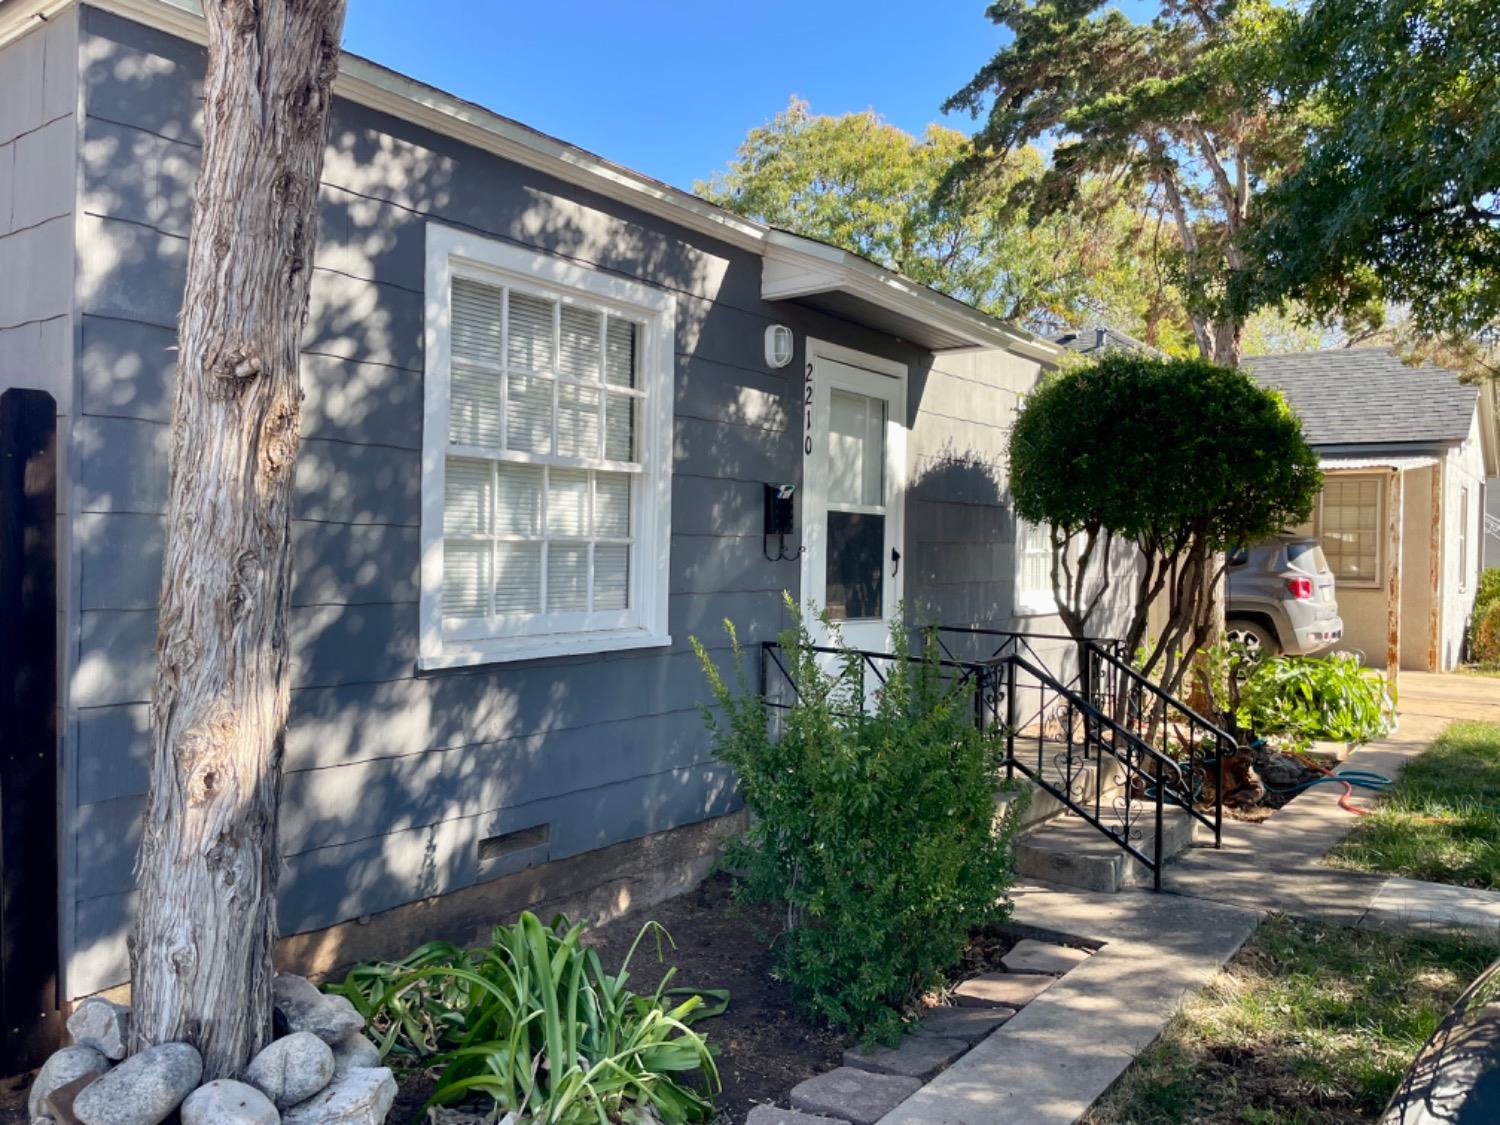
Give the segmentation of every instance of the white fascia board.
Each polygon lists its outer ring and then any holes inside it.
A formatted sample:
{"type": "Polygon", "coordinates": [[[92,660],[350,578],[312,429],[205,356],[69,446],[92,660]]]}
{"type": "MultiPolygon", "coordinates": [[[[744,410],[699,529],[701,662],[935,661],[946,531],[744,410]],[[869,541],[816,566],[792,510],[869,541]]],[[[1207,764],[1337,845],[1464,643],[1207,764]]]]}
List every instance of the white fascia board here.
{"type": "MultiPolygon", "coordinates": [[[[975,348],[1000,348],[1048,363],[1057,363],[1064,349],[837,248],[745,219],[695,196],[628,169],[354,55],[344,53],[335,83],[335,94],[627,204],[675,224],[765,257],[764,272],[785,283],[776,299],[840,290],[962,338],[975,348]],[[800,270],[804,275],[796,292],[790,277],[800,270]]],[[[206,43],[206,31],[198,0],[88,0],[95,7],[198,44],[206,43]]],[[[0,45],[32,29],[41,17],[47,18],[80,0],[0,0],[0,45]]]]}
{"type": "Polygon", "coordinates": [[[0,48],[43,25],[60,12],[72,6],[78,0],[0,0],[0,48]]]}
{"type": "Polygon", "coordinates": [[[1008,324],[839,248],[773,228],[767,232],[762,281],[762,297],[771,300],[838,290],[899,313],[966,340],[974,348],[996,348],[1018,353],[1043,362],[1056,363],[1066,350],[1029,332],[1008,324]]]}

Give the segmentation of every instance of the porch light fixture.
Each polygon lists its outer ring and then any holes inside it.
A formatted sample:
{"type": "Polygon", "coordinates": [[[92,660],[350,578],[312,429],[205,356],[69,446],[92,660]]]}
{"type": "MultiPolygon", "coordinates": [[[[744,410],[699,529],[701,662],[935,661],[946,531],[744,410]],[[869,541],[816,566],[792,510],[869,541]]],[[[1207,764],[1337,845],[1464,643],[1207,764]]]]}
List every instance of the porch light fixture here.
{"type": "Polygon", "coordinates": [[[765,358],[767,365],[773,369],[781,369],[792,362],[794,343],[792,330],[786,325],[769,325],[765,331],[765,358]]]}

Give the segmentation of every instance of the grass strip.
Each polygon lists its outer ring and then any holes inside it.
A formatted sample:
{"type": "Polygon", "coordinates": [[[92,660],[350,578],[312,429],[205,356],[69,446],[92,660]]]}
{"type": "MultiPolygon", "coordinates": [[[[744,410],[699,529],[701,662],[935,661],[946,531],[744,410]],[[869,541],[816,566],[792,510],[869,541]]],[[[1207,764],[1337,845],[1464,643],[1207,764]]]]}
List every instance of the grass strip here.
{"type": "Polygon", "coordinates": [[[1398,936],[1271,915],[1201,994],[1191,1000],[1083,1119],[1085,1125],[1165,1125],[1189,1122],[1217,1125],[1337,1125],[1377,1119],[1416,1053],[1465,987],[1500,953],[1496,948],[1465,939],[1398,936]]]}
{"type": "Polygon", "coordinates": [[[1453,722],[1422,755],[1409,763],[1385,797],[1327,859],[1333,866],[1489,890],[1500,890],[1500,723],[1453,722]]]}

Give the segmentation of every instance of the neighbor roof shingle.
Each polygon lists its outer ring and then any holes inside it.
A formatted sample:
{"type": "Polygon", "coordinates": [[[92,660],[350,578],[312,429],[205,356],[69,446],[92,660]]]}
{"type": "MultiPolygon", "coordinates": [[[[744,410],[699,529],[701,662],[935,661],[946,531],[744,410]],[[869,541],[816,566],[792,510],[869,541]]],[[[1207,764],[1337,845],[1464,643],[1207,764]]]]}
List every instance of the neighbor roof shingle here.
{"type": "Polygon", "coordinates": [[[1385,348],[1360,348],[1305,353],[1247,357],[1242,364],[1261,385],[1280,389],[1301,418],[1306,439],[1312,446],[1366,443],[1461,441],[1468,435],[1477,400],[1477,388],[1461,383],[1455,373],[1428,364],[1411,368],[1385,348]]]}

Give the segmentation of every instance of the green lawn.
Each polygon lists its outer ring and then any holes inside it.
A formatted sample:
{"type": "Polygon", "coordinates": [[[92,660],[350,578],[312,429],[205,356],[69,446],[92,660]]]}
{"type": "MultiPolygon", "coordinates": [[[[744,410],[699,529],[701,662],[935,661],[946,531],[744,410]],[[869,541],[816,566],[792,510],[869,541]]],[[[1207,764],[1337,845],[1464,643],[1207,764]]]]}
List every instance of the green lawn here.
{"type": "Polygon", "coordinates": [[[1500,723],[1458,722],[1450,725],[1429,749],[1407,766],[1388,795],[1327,858],[1335,866],[1500,891],[1500,723]]]}
{"type": "Polygon", "coordinates": [[[1085,1125],[1174,1125],[1187,1121],[1215,1125],[1329,1125],[1376,1120],[1420,1047],[1460,993],[1500,950],[1458,939],[1417,939],[1310,923],[1272,915],[1200,996],[1194,998],[1083,1119],[1085,1125]]]}

